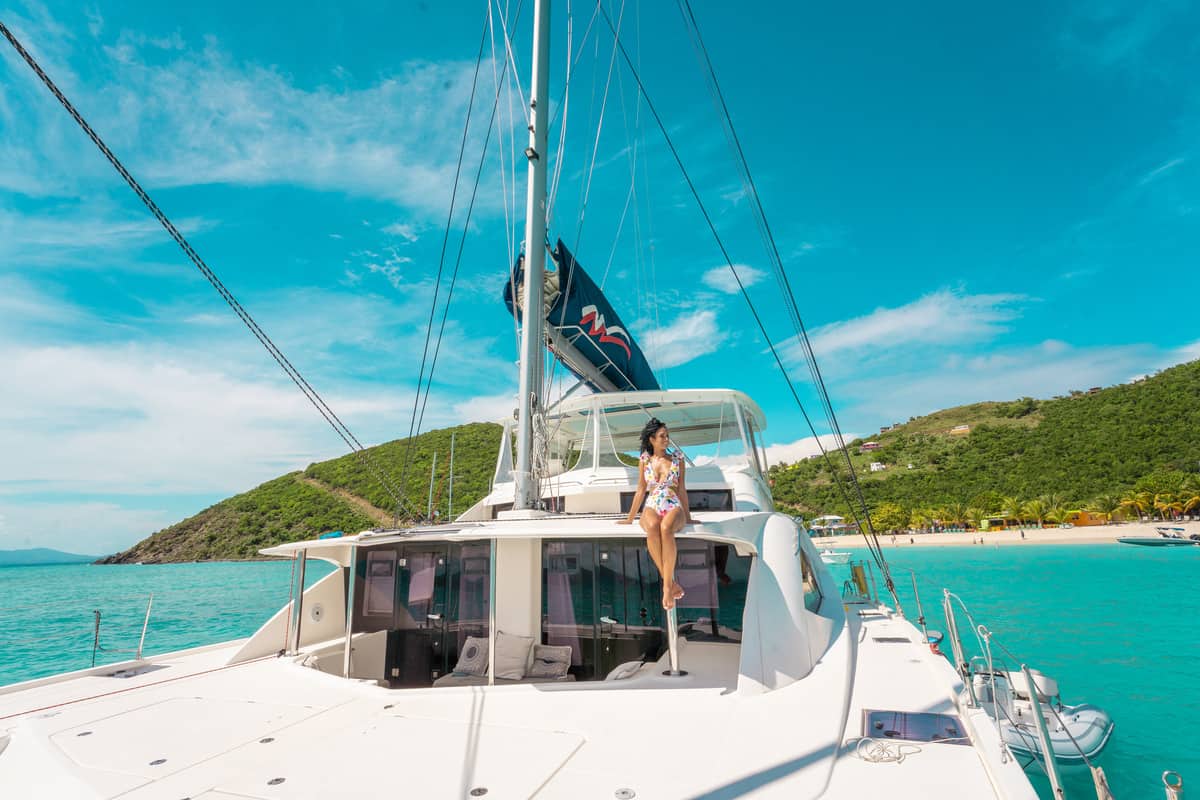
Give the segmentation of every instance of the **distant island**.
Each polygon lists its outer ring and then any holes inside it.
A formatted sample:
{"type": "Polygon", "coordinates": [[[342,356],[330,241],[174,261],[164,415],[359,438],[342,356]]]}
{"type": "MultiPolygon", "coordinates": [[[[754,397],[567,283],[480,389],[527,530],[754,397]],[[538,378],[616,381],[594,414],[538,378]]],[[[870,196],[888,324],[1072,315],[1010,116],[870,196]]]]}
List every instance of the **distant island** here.
{"type": "Polygon", "coordinates": [[[88,563],[96,561],[98,557],[94,556],[74,554],[46,548],[33,548],[20,550],[0,550],[0,566],[22,566],[88,563]]]}
{"type": "MultiPolygon", "coordinates": [[[[885,426],[878,434],[847,443],[877,530],[978,525],[980,518],[994,515],[1040,524],[1059,521],[1075,510],[1087,509],[1111,519],[1167,518],[1200,513],[1200,361],[1193,361],[1123,385],[1083,388],[1052,399],[1022,398],[954,407],[885,426]]],[[[330,529],[354,532],[395,523],[396,502],[356,455],[351,454],[273,479],[156,533],[126,551],[102,559],[101,563],[165,562],[255,559],[263,547],[314,537],[330,529]]],[[[449,443],[455,437],[454,515],[462,512],[488,492],[502,429],[496,424],[475,423],[425,433],[411,441],[398,439],[366,450],[373,464],[393,481],[405,480],[407,497],[424,514],[435,453],[434,506],[447,516],[449,443]]],[[[845,493],[845,458],[835,452],[828,463],[819,457],[769,468],[777,508],[810,519],[823,513],[851,517],[845,493]]],[[[401,513],[400,524],[412,519],[401,513]]]]}

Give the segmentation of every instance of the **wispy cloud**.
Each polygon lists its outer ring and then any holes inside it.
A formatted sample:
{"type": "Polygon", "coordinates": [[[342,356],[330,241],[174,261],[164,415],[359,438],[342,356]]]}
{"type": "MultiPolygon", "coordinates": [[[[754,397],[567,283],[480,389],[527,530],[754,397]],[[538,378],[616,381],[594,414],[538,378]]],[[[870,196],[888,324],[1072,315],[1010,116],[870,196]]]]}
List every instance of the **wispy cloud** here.
{"type": "Polygon", "coordinates": [[[718,350],[722,344],[723,338],[716,323],[716,312],[709,310],[697,310],[682,314],[668,325],[642,333],[639,338],[648,360],[654,369],[665,369],[681,365],[718,350]]]}
{"type": "MultiPolygon", "coordinates": [[[[789,443],[770,445],[765,448],[767,461],[769,465],[784,463],[791,463],[820,454],[823,451],[828,452],[838,447],[836,434],[824,434],[818,437],[806,437],[789,443]]],[[[846,433],[842,437],[846,443],[858,438],[859,434],[846,433]]]]}
{"type": "MultiPolygon", "coordinates": [[[[818,327],[812,334],[812,345],[817,354],[825,357],[849,351],[879,351],[922,345],[955,344],[991,339],[1007,329],[1006,323],[1016,318],[1020,311],[1014,306],[1027,298],[1016,294],[968,294],[958,291],[945,289],[927,295],[909,304],[891,308],[880,308],[867,315],[818,327]]],[[[789,358],[798,358],[801,354],[798,344],[793,342],[786,351],[789,358]]]]}
{"type": "Polygon", "coordinates": [[[740,278],[742,285],[748,288],[760,282],[766,276],[763,271],[744,264],[736,264],[735,268],[737,273],[737,279],[728,265],[716,267],[705,272],[702,277],[702,282],[711,288],[727,294],[736,294],[741,291],[736,280],[740,278]]]}
{"type": "MultiPolygon", "coordinates": [[[[158,40],[124,32],[108,44],[65,38],[73,50],[58,52],[49,67],[53,78],[75,97],[118,155],[126,154],[137,177],[152,188],[215,184],[254,186],[285,184],[396,201],[416,213],[443,212],[447,206],[461,129],[469,96],[473,64],[412,61],[368,86],[304,88],[276,67],[237,61],[211,36],[202,47],[191,45],[175,34],[158,40]]],[[[0,188],[33,196],[79,194],[81,184],[113,182],[107,166],[26,67],[5,53],[14,78],[5,111],[0,110],[0,188]]],[[[22,20],[30,41],[42,41],[53,20],[22,20]]],[[[482,130],[475,132],[477,150],[482,130]]]]}
{"type": "Polygon", "coordinates": [[[1172,0],[1155,3],[1144,3],[1133,0],[1097,0],[1093,2],[1072,4],[1064,23],[1060,39],[1063,49],[1072,56],[1094,66],[1106,69],[1121,67],[1127,70],[1134,68],[1131,74],[1136,75],[1157,55],[1152,44],[1175,23],[1176,17],[1188,12],[1189,4],[1172,0]]]}
{"type": "MultiPolygon", "coordinates": [[[[0,261],[12,268],[27,268],[47,265],[146,271],[149,267],[129,255],[152,245],[170,243],[170,239],[158,222],[148,215],[135,218],[92,210],[88,213],[70,203],[62,207],[38,214],[25,214],[0,208],[0,261]],[[97,254],[125,256],[117,259],[98,259],[97,254]]],[[[215,222],[196,217],[175,219],[176,227],[188,237],[215,227],[215,222]]]]}
{"type": "Polygon", "coordinates": [[[1178,166],[1184,163],[1187,159],[1182,157],[1177,157],[1167,161],[1150,171],[1138,181],[1138,186],[1143,186],[1164,174],[1169,172],[1178,166]]]}

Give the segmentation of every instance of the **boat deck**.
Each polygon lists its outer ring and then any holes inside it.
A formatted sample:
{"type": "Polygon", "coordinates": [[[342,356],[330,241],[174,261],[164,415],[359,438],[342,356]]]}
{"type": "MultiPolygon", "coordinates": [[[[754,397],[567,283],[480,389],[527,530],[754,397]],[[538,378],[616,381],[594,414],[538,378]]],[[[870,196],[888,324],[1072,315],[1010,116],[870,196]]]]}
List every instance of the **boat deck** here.
{"type": "Polygon", "coordinates": [[[851,622],[810,675],[782,689],[756,696],[736,692],[739,645],[685,642],[680,659],[689,676],[668,678],[653,664],[628,681],[396,690],[333,676],[275,657],[225,667],[237,644],[187,651],[155,660],[151,667],[122,678],[110,669],[65,680],[33,682],[0,695],[0,748],[1,796],[20,796],[15,787],[38,786],[46,797],[221,800],[237,798],[376,798],[392,792],[419,798],[464,798],[483,788],[488,798],[728,798],[994,797],[1034,798],[1016,763],[1001,764],[995,731],[967,719],[981,747],[950,743],[920,744],[900,763],[872,763],[855,756],[864,709],[956,712],[947,688],[955,676],[944,658],[930,654],[913,625],[878,609],[850,606],[851,622]]]}

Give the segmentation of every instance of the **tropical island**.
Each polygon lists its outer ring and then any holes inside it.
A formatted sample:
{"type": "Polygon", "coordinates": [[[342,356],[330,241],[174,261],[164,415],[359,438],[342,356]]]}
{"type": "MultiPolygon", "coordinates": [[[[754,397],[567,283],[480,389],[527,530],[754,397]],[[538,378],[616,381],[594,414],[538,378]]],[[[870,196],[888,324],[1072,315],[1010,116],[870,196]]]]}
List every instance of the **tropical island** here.
{"type": "MultiPolygon", "coordinates": [[[[849,458],[858,474],[877,532],[1057,525],[1085,511],[1106,521],[1177,518],[1200,513],[1200,360],[1123,385],[1075,391],[1056,398],[986,402],[946,409],[884,428],[878,435],[848,443],[849,458]],[[997,519],[1006,524],[985,526],[985,521],[997,519]]],[[[102,560],[110,563],[253,559],[261,548],[334,530],[353,531],[413,521],[432,504],[441,519],[466,509],[488,491],[502,429],[496,424],[474,423],[381,444],[368,450],[373,463],[400,484],[411,503],[397,515],[396,503],[357,456],[350,454],[283,475],[153,534],[130,549],[102,560]],[[449,503],[449,455],[452,436],[455,442],[453,508],[449,503]]],[[[830,513],[852,518],[845,493],[847,469],[841,452],[770,467],[769,475],[779,509],[809,519],[830,513]]]]}

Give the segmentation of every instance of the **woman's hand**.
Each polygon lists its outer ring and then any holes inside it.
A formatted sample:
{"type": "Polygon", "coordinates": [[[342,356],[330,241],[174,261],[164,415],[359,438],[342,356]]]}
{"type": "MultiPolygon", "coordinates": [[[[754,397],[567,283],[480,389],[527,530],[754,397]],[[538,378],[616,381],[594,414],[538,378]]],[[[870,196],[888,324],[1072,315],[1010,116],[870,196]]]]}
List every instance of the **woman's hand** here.
{"type": "Polygon", "coordinates": [[[616,524],[625,525],[631,525],[632,523],[632,519],[627,518],[622,520],[621,520],[616,524]]]}

